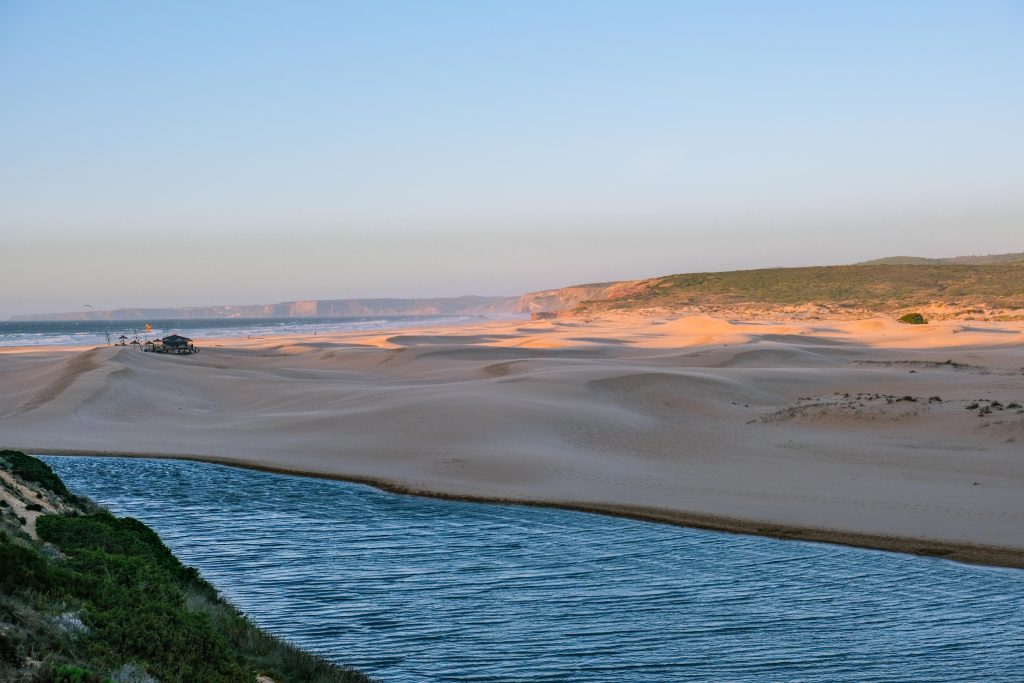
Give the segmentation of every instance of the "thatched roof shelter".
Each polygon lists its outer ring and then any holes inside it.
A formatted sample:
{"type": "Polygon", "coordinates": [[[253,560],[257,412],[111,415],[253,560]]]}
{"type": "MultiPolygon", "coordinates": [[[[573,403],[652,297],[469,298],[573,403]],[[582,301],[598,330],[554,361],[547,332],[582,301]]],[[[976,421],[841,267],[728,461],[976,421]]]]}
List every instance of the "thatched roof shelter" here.
{"type": "Polygon", "coordinates": [[[161,339],[161,341],[165,347],[171,348],[180,347],[184,347],[190,345],[192,341],[192,339],[176,334],[173,334],[161,339]]]}
{"type": "Polygon", "coordinates": [[[179,355],[187,355],[199,352],[199,349],[194,346],[191,339],[177,334],[173,334],[163,338],[146,341],[143,346],[143,350],[152,352],[179,355]]]}

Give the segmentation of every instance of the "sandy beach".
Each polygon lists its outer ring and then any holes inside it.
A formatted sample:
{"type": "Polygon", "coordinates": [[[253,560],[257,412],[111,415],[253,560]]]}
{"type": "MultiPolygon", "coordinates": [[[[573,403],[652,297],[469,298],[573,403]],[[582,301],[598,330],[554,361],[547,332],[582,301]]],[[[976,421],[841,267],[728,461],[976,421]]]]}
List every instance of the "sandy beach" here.
{"type": "Polygon", "coordinates": [[[458,327],[197,342],[203,352],[183,357],[144,353],[131,348],[24,347],[0,349],[0,446],[41,454],[103,454],[183,457],[359,481],[421,494],[563,506],[711,528],[884,548],[1024,568],[1024,323],[948,321],[915,327],[884,319],[826,322],[743,322],[693,315],[676,319],[633,317],[581,320],[486,322],[458,327]]]}

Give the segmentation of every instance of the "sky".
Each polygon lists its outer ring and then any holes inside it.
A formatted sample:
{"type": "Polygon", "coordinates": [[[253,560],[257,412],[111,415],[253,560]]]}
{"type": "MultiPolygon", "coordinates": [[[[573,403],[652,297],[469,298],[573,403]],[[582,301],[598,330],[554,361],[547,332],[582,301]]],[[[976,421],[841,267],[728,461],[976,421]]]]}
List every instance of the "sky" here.
{"type": "Polygon", "coordinates": [[[937,256],[1024,251],[1024,1],[730,2],[555,0],[444,2],[72,2],[0,0],[0,315],[118,307],[260,303],[313,298],[511,294],[563,285],[696,271],[845,263],[894,254],[937,256]]]}

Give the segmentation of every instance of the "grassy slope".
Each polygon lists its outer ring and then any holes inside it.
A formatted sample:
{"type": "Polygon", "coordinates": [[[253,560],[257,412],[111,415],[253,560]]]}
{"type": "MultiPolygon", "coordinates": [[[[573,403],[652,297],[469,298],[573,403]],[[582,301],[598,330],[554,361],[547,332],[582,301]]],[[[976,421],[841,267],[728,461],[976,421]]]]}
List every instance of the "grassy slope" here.
{"type": "Polygon", "coordinates": [[[226,602],[194,570],[179,563],[154,532],[136,519],[115,517],[84,499],[73,496],[45,463],[15,451],[0,451],[0,465],[24,486],[16,494],[21,498],[55,501],[68,514],[47,514],[37,518],[38,541],[25,533],[25,523],[4,505],[0,522],[0,681],[145,681],[147,673],[164,683],[175,681],[233,683],[256,680],[257,671],[279,682],[351,682],[371,680],[359,673],[330,664],[262,632],[226,602]]]}
{"type": "Polygon", "coordinates": [[[950,257],[946,258],[933,258],[906,256],[900,256],[888,257],[866,261],[857,265],[876,265],[881,264],[896,265],[903,264],[932,265],[948,264],[979,265],[1019,262],[1024,261],[1024,252],[988,255],[950,257]]]}
{"type": "Polygon", "coordinates": [[[980,265],[863,265],[786,268],[708,273],[681,274],[652,279],[642,291],[626,297],[582,304],[579,312],[650,307],[730,306],[747,304],[765,306],[790,306],[808,304],[840,306],[878,312],[889,312],[936,303],[966,307],[1005,308],[1024,308],[1024,262],[1006,264],[980,265]]]}

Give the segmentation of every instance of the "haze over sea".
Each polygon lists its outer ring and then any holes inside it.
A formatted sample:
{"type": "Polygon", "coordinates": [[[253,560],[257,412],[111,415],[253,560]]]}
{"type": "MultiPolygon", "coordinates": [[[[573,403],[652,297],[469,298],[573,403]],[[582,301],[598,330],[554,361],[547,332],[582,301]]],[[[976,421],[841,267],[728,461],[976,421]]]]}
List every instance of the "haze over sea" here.
{"type": "Polygon", "coordinates": [[[94,346],[106,345],[110,341],[115,344],[121,335],[142,340],[157,338],[174,333],[197,339],[260,337],[278,335],[356,331],[438,324],[448,325],[479,320],[481,316],[461,315],[457,316],[377,316],[328,318],[318,317],[202,319],[172,319],[147,321],[152,329],[146,332],[146,321],[129,320],[95,321],[0,321],[0,347],[69,345],[94,346]]]}

